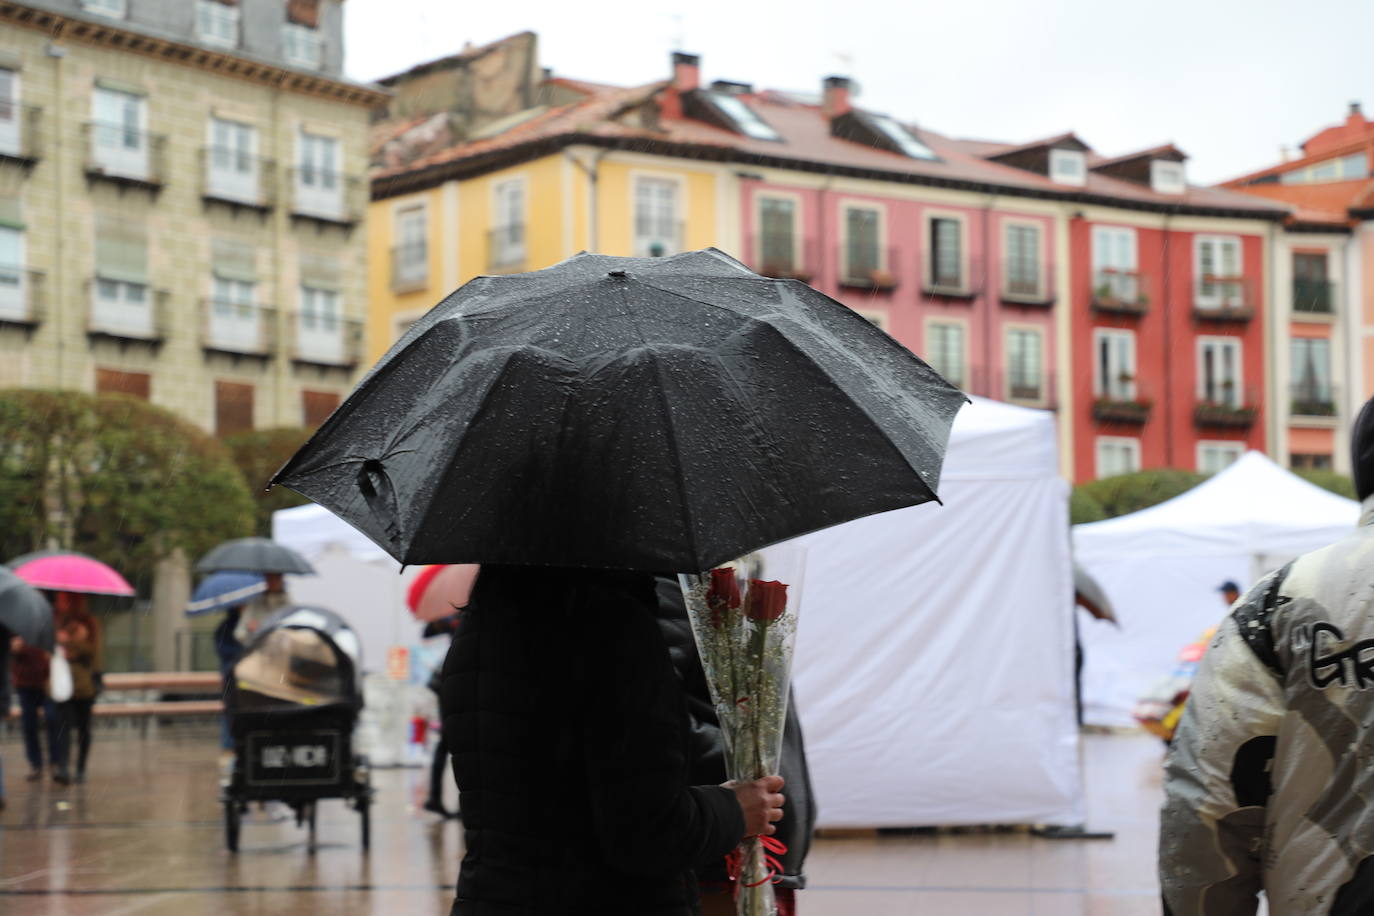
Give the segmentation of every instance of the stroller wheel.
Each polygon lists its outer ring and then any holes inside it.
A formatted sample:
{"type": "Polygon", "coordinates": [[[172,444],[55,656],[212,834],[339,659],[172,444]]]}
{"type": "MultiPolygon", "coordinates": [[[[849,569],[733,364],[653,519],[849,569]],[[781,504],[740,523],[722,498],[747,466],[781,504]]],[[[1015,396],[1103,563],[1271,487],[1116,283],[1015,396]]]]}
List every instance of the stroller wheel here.
{"type": "Polygon", "coordinates": [[[232,799],[226,799],[223,804],[224,811],[226,847],[230,853],[237,853],[239,846],[239,838],[241,822],[241,813],[238,803],[232,799]]]}

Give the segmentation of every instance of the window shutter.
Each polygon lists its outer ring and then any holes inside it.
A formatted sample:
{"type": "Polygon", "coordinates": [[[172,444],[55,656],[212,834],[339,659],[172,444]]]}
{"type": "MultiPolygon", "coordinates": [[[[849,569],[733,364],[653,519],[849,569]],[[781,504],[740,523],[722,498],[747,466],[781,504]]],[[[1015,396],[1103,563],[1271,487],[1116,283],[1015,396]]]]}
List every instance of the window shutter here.
{"type": "Polygon", "coordinates": [[[147,284],[148,279],[146,227],[126,218],[105,214],[97,216],[95,248],[96,274],[107,279],[139,284],[147,284]]]}
{"type": "Polygon", "coordinates": [[[315,391],[306,389],[302,391],[302,404],[305,427],[313,429],[319,427],[338,406],[340,402],[340,395],[334,392],[315,391]]]}
{"type": "Polygon", "coordinates": [[[318,28],[319,22],[319,0],[288,0],[287,9],[287,18],[289,22],[313,28],[318,28]]]}
{"type": "Polygon", "coordinates": [[[213,239],[212,244],[212,271],[218,277],[250,283],[256,283],[256,252],[252,245],[235,240],[223,239],[213,239]]]}
{"type": "Polygon", "coordinates": [[[302,286],[326,290],[339,290],[342,286],[342,269],[338,259],[317,255],[307,255],[302,257],[300,264],[300,282],[302,286]]]}
{"type": "Polygon", "coordinates": [[[20,203],[18,199],[0,197],[0,226],[12,229],[23,230],[25,226],[21,218],[20,203]]]}
{"type": "Polygon", "coordinates": [[[215,384],[215,405],[216,409],[215,424],[216,435],[222,437],[253,430],[254,387],[250,384],[239,383],[217,380],[215,384]]]}
{"type": "Polygon", "coordinates": [[[96,373],[96,394],[122,394],[134,396],[147,401],[150,397],[150,374],[97,368],[96,373]]]}

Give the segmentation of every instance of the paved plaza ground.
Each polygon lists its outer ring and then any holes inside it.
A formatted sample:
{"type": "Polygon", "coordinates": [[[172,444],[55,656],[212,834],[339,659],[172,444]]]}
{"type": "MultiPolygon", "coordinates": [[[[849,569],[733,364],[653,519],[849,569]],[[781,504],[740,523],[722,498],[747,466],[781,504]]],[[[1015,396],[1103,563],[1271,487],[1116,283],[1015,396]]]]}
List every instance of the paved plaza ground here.
{"type": "MultiPolygon", "coordinates": [[[[462,850],[460,826],[417,810],[424,793],[425,771],[393,769],[374,773],[378,794],[371,855],[360,854],[358,816],[339,802],[320,803],[318,852],[311,856],[295,823],[260,818],[245,824],[240,854],[226,853],[218,801],[215,733],[182,725],[146,739],[130,732],[97,731],[90,782],[86,786],[32,788],[12,727],[1,745],[9,806],[0,816],[0,912],[8,916],[259,916],[445,916],[462,850]]],[[[1115,840],[1083,841],[1038,839],[1024,832],[824,837],[817,841],[807,866],[812,886],[798,898],[804,916],[947,914],[968,916],[1156,916],[1160,912],[1153,866],[1162,751],[1158,741],[1141,735],[1087,735],[1084,744],[1090,828],[1116,832],[1115,840]]]]}

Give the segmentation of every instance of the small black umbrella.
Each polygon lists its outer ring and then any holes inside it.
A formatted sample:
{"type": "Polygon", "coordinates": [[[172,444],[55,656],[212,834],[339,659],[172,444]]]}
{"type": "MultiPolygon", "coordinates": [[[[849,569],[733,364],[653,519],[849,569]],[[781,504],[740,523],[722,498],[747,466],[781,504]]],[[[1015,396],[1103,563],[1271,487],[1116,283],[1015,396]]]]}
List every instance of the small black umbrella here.
{"type": "Polygon", "coordinates": [[[230,570],[235,571],[310,575],[315,573],[313,567],[297,552],[266,538],[252,537],[228,541],[215,547],[196,564],[196,570],[206,573],[230,570]]]}
{"type": "Polygon", "coordinates": [[[52,651],[54,640],[53,612],[49,604],[39,591],[25,582],[7,568],[0,567],[0,637],[7,638],[9,634],[18,635],[27,643],[48,651],[52,651]]]}
{"type": "Polygon", "coordinates": [[[799,282],[766,280],[714,248],[660,259],[634,259],[582,254],[546,270],[511,276],[477,278],[441,302],[408,331],[274,479],[340,515],[405,564],[476,562],[662,570],[702,570],[771,543],[862,516],[934,500],[950,426],[965,397],[924,363],[857,313],[799,282]]]}

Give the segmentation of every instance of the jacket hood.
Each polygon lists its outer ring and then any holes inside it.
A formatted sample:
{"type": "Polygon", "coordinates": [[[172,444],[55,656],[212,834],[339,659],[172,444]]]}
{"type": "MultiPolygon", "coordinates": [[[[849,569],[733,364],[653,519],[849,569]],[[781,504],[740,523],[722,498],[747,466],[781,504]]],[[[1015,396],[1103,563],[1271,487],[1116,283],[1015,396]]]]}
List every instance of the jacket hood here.
{"type": "Polygon", "coordinates": [[[1374,492],[1374,397],[1364,404],[1356,419],[1351,436],[1352,460],[1352,474],[1358,497],[1362,502],[1374,492]]]}

